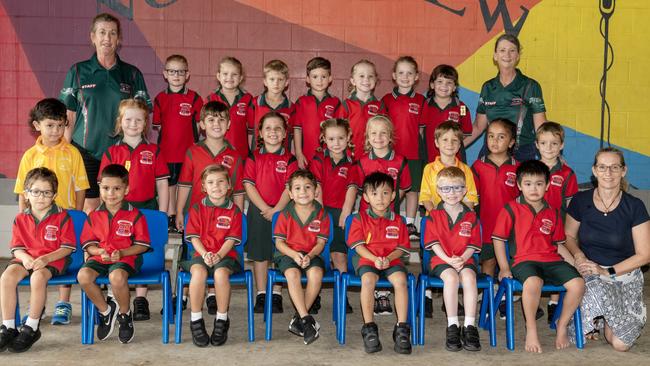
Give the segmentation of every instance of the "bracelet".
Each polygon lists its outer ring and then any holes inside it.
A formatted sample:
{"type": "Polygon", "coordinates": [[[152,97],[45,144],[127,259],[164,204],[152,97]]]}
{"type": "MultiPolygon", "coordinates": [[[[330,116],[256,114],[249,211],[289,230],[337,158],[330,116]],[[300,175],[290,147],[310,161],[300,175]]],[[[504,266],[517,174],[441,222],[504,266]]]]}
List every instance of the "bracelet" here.
{"type": "Polygon", "coordinates": [[[221,255],[218,253],[216,253],[215,256],[217,257],[218,261],[221,261],[222,259],[221,255]]]}

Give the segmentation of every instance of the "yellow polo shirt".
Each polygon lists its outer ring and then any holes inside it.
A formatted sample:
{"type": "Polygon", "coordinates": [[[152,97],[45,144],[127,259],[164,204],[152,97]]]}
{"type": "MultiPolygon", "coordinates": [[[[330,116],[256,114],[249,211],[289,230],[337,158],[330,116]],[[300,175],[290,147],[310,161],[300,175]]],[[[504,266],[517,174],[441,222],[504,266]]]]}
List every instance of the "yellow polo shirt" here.
{"type": "MultiPolygon", "coordinates": [[[[442,200],[437,191],[436,179],[437,175],[442,169],[446,167],[441,161],[439,155],[434,161],[426,165],[424,169],[419,198],[419,202],[432,201],[435,208],[442,200]]],[[[462,162],[458,159],[455,159],[455,166],[462,170],[464,172],[465,176],[467,192],[462,202],[469,203],[478,204],[478,195],[472,171],[470,167],[462,162]]]]}

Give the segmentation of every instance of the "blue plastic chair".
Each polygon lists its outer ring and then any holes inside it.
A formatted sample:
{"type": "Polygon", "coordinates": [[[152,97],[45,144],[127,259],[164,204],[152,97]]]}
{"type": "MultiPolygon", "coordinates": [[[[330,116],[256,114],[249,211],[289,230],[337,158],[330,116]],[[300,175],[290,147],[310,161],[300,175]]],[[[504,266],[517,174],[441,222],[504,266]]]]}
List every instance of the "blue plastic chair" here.
{"type": "MultiPolygon", "coordinates": [[[[333,292],[333,304],[332,321],[336,323],[338,318],[337,312],[339,308],[338,298],[340,274],[338,270],[331,268],[330,257],[330,245],[333,238],[333,233],[334,229],[331,215],[328,214],[330,223],[329,236],[321,255],[325,265],[325,271],[322,279],[322,283],[333,283],[334,287],[333,292]]],[[[269,268],[268,271],[264,316],[266,322],[265,335],[265,339],[268,341],[272,339],[272,293],[274,284],[279,283],[287,283],[286,277],[278,270],[269,268]]],[[[272,222],[273,233],[280,212],[277,212],[273,215],[272,222]]],[[[307,277],[303,275],[301,278],[301,284],[307,284],[307,277]]],[[[275,238],[272,238],[274,250],[275,252],[275,238]]],[[[337,325],[337,333],[338,331],[338,323],[337,325]]]]}
{"type": "MultiPolygon", "coordinates": [[[[342,274],[341,278],[339,302],[339,310],[338,339],[340,344],[345,344],[346,330],[346,321],[347,315],[345,309],[347,301],[347,290],[349,286],[361,287],[361,277],[356,275],[352,260],[356,253],[355,249],[350,249],[348,253],[348,272],[342,274]]],[[[416,280],[414,274],[407,273],[408,298],[408,321],[411,328],[411,343],[415,345],[417,342],[416,303],[416,280]]],[[[382,277],[377,281],[376,288],[391,288],[392,284],[387,279],[382,277]]],[[[352,222],[353,215],[349,215],[346,219],[345,232],[345,240],[348,241],[348,237],[350,226],[352,222]]]]}
{"type": "MultiPolygon", "coordinates": [[[[243,266],[244,252],[244,248],[247,242],[247,220],[245,215],[242,215],[242,226],[241,243],[234,247],[237,252],[238,257],[241,267],[239,272],[231,274],[230,279],[230,283],[234,285],[245,285],[247,290],[247,304],[248,326],[248,338],[249,342],[254,342],[255,338],[253,306],[253,278],[251,270],[245,270],[243,266]]],[[[182,293],[184,286],[190,285],[191,277],[191,272],[179,271],[177,278],[177,282],[176,289],[177,289],[175,323],[175,343],[181,343],[182,339],[182,293]]],[[[188,247],[187,254],[191,253],[194,250],[191,242],[184,238],[188,247]]],[[[208,276],[206,283],[209,285],[214,285],[214,276],[208,276]]],[[[185,219],[186,226],[188,216],[186,214],[185,219]]]]}
{"type": "MultiPolygon", "coordinates": [[[[506,345],[508,350],[513,351],[515,346],[514,333],[514,324],[513,293],[523,291],[523,284],[519,281],[513,278],[504,278],[500,283],[499,287],[493,301],[493,318],[498,308],[498,305],[505,292],[506,300],[506,345]]],[[[560,299],[551,323],[550,328],[555,329],[556,322],[561,312],[564,296],[567,290],[562,286],[543,285],[542,292],[560,292],[560,299]]],[[[576,336],[575,342],[578,349],[584,349],[584,338],[581,319],[582,319],[580,307],[578,307],[575,312],[573,318],[576,336]]],[[[506,242],[506,254],[509,259],[509,247],[506,242]]]]}
{"type": "MultiPolygon", "coordinates": [[[[75,233],[75,243],[76,249],[70,256],[72,260],[65,273],[59,276],[52,277],[48,282],[48,285],[72,285],[77,284],[77,274],[84,260],[84,252],[80,248],[80,236],[86,219],[86,215],[84,212],[75,210],[68,210],[69,215],[71,216],[75,233]]],[[[17,290],[15,317],[16,324],[19,326],[21,319],[18,292],[17,290]]],[[[17,286],[30,286],[30,277],[28,276],[19,282],[17,286]]],[[[85,309],[84,303],[82,301],[82,314],[84,313],[85,309]]],[[[83,326],[82,329],[82,344],[84,341],[84,337],[83,326]]]]}
{"type": "MultiPolygon", "coordinates": [[[[432,218],[424,216],[421,220],[420,230],[421,234],[420,241],[420,248],[423,254],[421,263],[422,267],[422,271],[418,278],[418,345],[424,345],[425,331],[425,318],[424,311],[425,291],[428,287],[437,288],[443,288],[444,282],[438,277],[427,275],[427,265],[431,260],[431,250],[424,250],[424,235],[427,223],[432,218]]],[[[490,338],[490,346],[496,347],[496,326],[494,317],[487,314],[493,314],[493,308],[494,288],[493,286],[494,282],[492,277],[480,273],[477,277],[477,288],[483,289],[483,295],[480,312],[479,325],[484,329],[489,330],[490,338]]],[[[475,253],[474,260],[478,265],[478,257],[475,253]]],[[[462,287],[461,283],[458,287],[462,287]]]]}
{"type": "MultiPolygon", "coordinates": [[[[163,309],[162,322],[162,343],[168,343],[169,337],[169,324],[173,319],[171,315],[171,287],[169,273],[165,268],[165,246],[168,241],[168,236],[167,227],[168,219],[165,213],[155,210],[142,209],[141,211],[146,219],[150,238],[151,250],[142,254],[142,267],[139,273],[134,276],[128,278],[128,285],[147,285],[162,284],[162,305],[163,309]]],[[[84,291],[82,291],[82,303],[86,304],[87,312],[82,311],[82,328],[86,335],[84,344],[94,344],[94,332],[97,310],[84,291]]],[[[96,279],[97,285],[110,285],[108,276],[101,276],[96,279]]]]}

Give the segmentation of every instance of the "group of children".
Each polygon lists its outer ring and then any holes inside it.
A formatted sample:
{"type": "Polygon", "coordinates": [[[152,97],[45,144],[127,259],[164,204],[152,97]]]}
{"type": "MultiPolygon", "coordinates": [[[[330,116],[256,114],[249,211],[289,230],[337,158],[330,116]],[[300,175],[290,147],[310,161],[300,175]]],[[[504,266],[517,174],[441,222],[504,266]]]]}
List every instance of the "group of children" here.
{"type": "MultiPolygon", "coordinates": [[[[516,140],[516,127],[510,120],[492,120],[485,136],[489,153],[470,166],[466,166],[463,140],[472,130],[468,107],[457,98],[458,74],[452,66],[441,65],[432,70],[427,97],[414,92],[420,71],[413,57],[399,57],[391,73],[396,87],[380,100],[373,95],[378,76],[373,62],[361,60],[351,68],[349,97],[342,101],[327,92],[332,79],[330,61],[318,56],[307,62],[308,92],[292,104],[285,94],[289,79],[288,65],[277,59],[264,65],[264,92],[256,98],[243,91],[244,69],[238,60],[229,56],[220,61],[217,73],[219,88],[204,101],[186,86],[190,73],[186,57],[174,54],[166,60],[164,74],[169,86],[154,99],[153,126],[159,130],[159,145],[147,141],[150,107],[135,98],[121,101],[114,133],[122,138],[104,154],[98,179],[102,206],[89,213],[80,240],[87,259],[77,279],[99,311],[98,339],[107,339],[118,322],[120,342],[127,343],[134,339],[133,320],[149,319],[146,288],[137,288],[132,314],[127,279],[138,271],[142,253],[149,249],[147,226],[141,208],[157,209],[169,213],[169,231],[184,231],[194,250],[181,267],[193,275],[189,286],[190,328],[195,346],[224,345],[229,327],[230,275],[243,267],[235,249],[242,241],[242,220],[247,196],[248,243],[245,251],[253,269],[257,293],[254,312],[264,312],[267,270],[272,263],[285,275],[295,311],[288,328],[308,345],[319,337],[319,325],[313,316],[321,306],[319,294],[324,270],[323,256],[330,256],[334,270],[348,271],[348,250],[355,249],[355,270],[361,278],[362,335],[366,353],[378,352],[382,348],[373,314],[393,311],[387,296],[374,291],[377,280],[384,275],[394,287],[397,322],[393,331],[396,353],[411,353],[410,328],[407,322],[406,268],[403,259],[410,251],[410,240],[420,239],[414,220],[420,206],[430,222],[423,234],[425,249],[435,253],[428,267],[432,275],[442,277],[444,305],[447,314],[446,349],[480,351],[479,335],[475,323],[478,265],[472,257],[480,251],[482,272],[494,276],[498,262],[500,278],[513,276],[524,283],[523,302],[527,321],[526,350],[541,352],[534,321],[543,281],[565,286],[568,290],[557,326],[557,348],[568,346],[566,327],[580,299],[584,284],[574,268],[562,259],[564,208],[577,189],[575,175],[560,156],[565,135],[559,123],[545,122],[536,132],[541,161],[516,162],[510,155],[516,140]],[[94,281],[100,275],[109,275],[112,291],[108,301],[94,281]],[[212,334],[208,335],[202,313],[204,299],[215,318],[212,334]],[[213,276],[216,284],[205,299],[206,276],[213,276]],[[458,284],[463,284],[464,308],[458,305],[458,284]],[[352,215],[348,238],[343,237],[346,218],[352,215]],[[405,220],[398,214],[402,198],[406,204],[405,220]],[[463,308],[465,316],[462,328],[457,317],[463,308]],[[330,254],[322,251],[331,236],[330,254]],[[511,259],[506,255],[504,243],[509,243],[511,259]],[[308,276],[304,291],[299,278],[308,276]]],[[[46,99],[36,104],[29,121],[41,135],[21,161],[16,187],[22,212],[16,218],[11,246],[14,258],[2,276],[2,318],[0,345],[16,352],[26,351],[40,337],[39,322],[44,309],[47,278],[65,271],[66,257],[76,248],[67,209],[81,209],[88,182],[79,152],[62,137],[67,124],[65,107],[57,99],[46,99]],[[31,275],[32,291],[29,314],[18,332],[14,318],[15,288],[19,280],[31,275]]],[[[272,294],[272,312],[283,312],[280,286],[272,294]]],[[[61,303],[69,311],[69,289],[61,289],[61,303]]],[[[431,292],[427,292],[427,314],[431,313],[431,292]]]]}

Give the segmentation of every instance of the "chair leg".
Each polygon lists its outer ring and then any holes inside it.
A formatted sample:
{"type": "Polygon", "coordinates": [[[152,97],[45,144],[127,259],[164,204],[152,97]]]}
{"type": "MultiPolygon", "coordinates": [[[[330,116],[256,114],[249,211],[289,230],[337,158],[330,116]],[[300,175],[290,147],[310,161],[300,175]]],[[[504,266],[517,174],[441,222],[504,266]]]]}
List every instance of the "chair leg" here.
{"type": "Polygon", "coordinates": [[[82,344],[86,344],[86,326],[85,326],[88,315],[87,302],[86,303],[87,299],[86,293],[82,290],[81,291],[81,342],[82,344]]]}
{"type": "Polygon", "coordinates": [[[182,319],[183,307],[182,309],[183,285],[183,280],[186,275],[182,272],[177,275],[176,294],[177,294],[176,299],[175,329],[175,343],[177,344],[181,343],[182,339],[182,327],[183,329],[182,319]]]}
{"type": "Polygon", "coordinates": [[[512,284],[510,280],[506,279],[503,283],[505,283],[506,289],[506,332],[507,350],[513,351],[515,346],[514,333],[514,322],[513,299],[513,293],[512,284]]]}
{"type": "Polygon", "coordinates": [[[418,337],[417,330],[418,330],[416,318],[416,281],[414,275],[409,275],[408,278],[409,310],[408,313],[410,317],[411,335],[411,343],[417,346],[418,342],[418,337]]]}
{"type": "Polygon", "coordinates": [[[170,297],[169,292],[171,292],[171,286],[170,282],[169,273],[163,270],[162,277],[162,302],[163,306],[162,325],[162,343],[166,345],[169,341],[169,326],[170,318],[169,313],[170,309],[169,304],[169,299],[170,297]]]}
{"type": "Polygon", "coordinates": [[[16,300],[15,315],[14,322],[15,320],[16,329],[19,329],[21,325],[22,321],[20,312],[19,295],[18,287],[16,287],[16,300]]]}
{"type": "Polygon", "coordinates": [[[334,272],[334,278],[333,297],[332,314],[332,322],[336,323],[338,319],[339,302],[338,299],[338,286],[339,276],[338,272],[334,272]]]}
{"type": "Polygon", "coordinates": [[[265,326],[265,340],[270,341],[272,337],[272,300],[273,286],[275,279],[275,271],[271,269],[272,270],[268,270],[266,291],[265,310],[266,325],[265,326]]]}
{"type": "MultiPolygon", "coordinates": [[[[346,331],[346,321],[347,315],[343,308],[343,311],[340,311],[339,317],[340,319],[339,338],[339,342],[341,345],[345,345],[346,331]]],[[[344,307],[347,302],[347,290],[349,278],[347,276],[343,276],[341,283],[341,296],[340,301],[344,307]]]]}
{"type": "Polygon", "coordinates": [[[574,315],[574,325],[576,336],[576,346],[579,350],[584,348],[584,342],[585,342],[583,329],[582,324],[582,316],[580,307],[578,307],[575,312],[574,315]]]}
{"type": "MultiPolygon", "coordinates": [[[[489,323],[488,327],[490,336],[490,345],[495,348],[497,344],[496,327],[496,321],[495,316],[494,301],[488,301],[489,320],[488,318],[489,323]]],[[[487,290],[489,299],[493,299],[494,291],[494,287],[491,281],[487,290]]]]}
{"type": "Polygon", "coordinates": [[[248,338],[249,342],[255,342],[255,332],[253,306],[254,308],[253,299],[253,279],[251,271],[245,271],[245,279],[247,291],[247,302],[248,324],[248,338]]]}
{"type": "Polygon", "coordinates": [[[564,292],[560,292],[559,295],[559,299],[555,312],[551,315],[552,317],[551,323],[549,325],[550,329],[555,330],[557,321],[558,320],[562,310],[564,297],[566,293],[564,292]]]}
{"type": "Polygon", "coordinates": [[[418,345],[424,345],[425,333],[425,311],[424,307],[425,299],[426,287],[428,280],[428,276],[421,274],[418,289],[418,325],[417,329],[418,335],[418,345]]]}
{"type": "MultiPolygon", "coordinates": [[[[93,303],[89,303],[91,304],[88,304],[89,310],[89,315],[87,321],[87,340],[86,338],[87,344],[94,344],[94,338],[95,318],[97,313],[97,309],[93,303]]],[[[87,301],[90,302],[89,298],[87,301]]]]}
{"type": "Polygon", "coordinates": [[[486,299],[491,298],[488,293],[487,289],[483,289],[483,294],[481,302],[481,307],[479,311],[479,318],[478,325],[479,327],[485,329],[483,330],[487,330],[489,329],[487,319],[488,304],[489,300],[486,299]]]}

